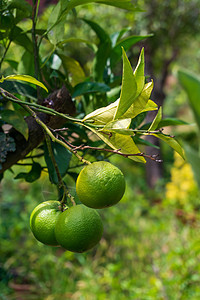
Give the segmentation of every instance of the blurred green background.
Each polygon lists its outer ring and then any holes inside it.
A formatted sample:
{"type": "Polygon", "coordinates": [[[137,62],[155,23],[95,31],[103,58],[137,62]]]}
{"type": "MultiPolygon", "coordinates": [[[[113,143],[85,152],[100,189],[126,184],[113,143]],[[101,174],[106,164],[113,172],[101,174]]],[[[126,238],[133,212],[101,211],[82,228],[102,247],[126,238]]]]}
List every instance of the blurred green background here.
{"type": "MultiPolygon", "coordinates": [[[[56,247],[48,247],[36,241],[29,228],[29,217],[33,208],[42,201],[56,198],[56,191],[49,183],[46,173],[38,182],[31,184],[20,181],[14,181],[11,173],[7,172],[1,187],[1,241],[0,274],[1,278],[0,291],[1,299],[88,299],[145,299],[198,299],[200,295],[200,272],[199,260],[200,254],[199,231],[199,191],[194,181],[190,166],[177,156],[171,170],[171,178],[166,186],[166,190],[158,186],[156,191],[149,191],[146,185],[143,167],[139,167],[127,159],[112,158],[112,162],[121,168],[125,175],[127,184],[125,196],[118,205],[107,209],[100,210],[104,225],[104,234],[100,243],[92,250],[83,254],[75,254],[56,247]]],[[[69,186],[72,191],[75,187],[69,182],[69,186]]]]}
{"type": "MultiPolygon", "coordinates": [[[[162,299],[167,300],[200,300],[200,249],[199,228],[200,192],[191,167],[188,161],[184,161],[167,146],[161,143],[164,173],[163,177],[152,190],[147,185],[144,165],[137,164],[128,159],[111,156],[111,162],[119,167],[125,175],[127,185],[125,195],[118,205],[99,211],[103,219],[104,227],[104,234],[100,243],[92,250],[83,254],[75,254],[56,247],[48,247],[36,241],[29,228],[29,217],[34,207],[43,201],[57,198],[57,192],[55,187],[49,183],[48,173],[42,172],[41,178],[32,184],[19,180],[14,180],[15,175],[20,172],[20,166],[13,167],[13,172],[7,171],[0,185],[0,235],[1,239],[0,250],[0,300],[22,300],[26,299],[49,300],[69,299],[76,300],[121,300],[125,299],[146,300],[162,299]]],[[[182,12],[183,19],[177,19],[176,10],[170,17],[178,22],[180,37],[178,44],[179,53],[170,66],[167,82],[164,87],[165,99],[163,107],[165,115],[179,118],[188,122],[193,125],[176,126],[167,130],[177,136],[182,144],[186,142],[196,150],[199,142],[194,118],[189,103],[187,95],[179,84],[176,75],[177,68],[184,67],[200,75],[200,65],[196,63],[200,57],[199,42],[200,36],[198,31],[192,32],[195,15],[195,7],[198,1],[184,1],[184,7],[182,12]],[[194,16],[188,8],[189,2],[193,5],[194,16]],[[191,13],[186,19],[186,10],[191,13]]],[[[148,15],[150,4],[143,1],[139,1],[142,7],[148,11],[134,15],[109,7],[84,6],[79,13],[79,17],[95,18],[110,34],[124,27],[131,26],[131,34],[155,34],[154,42],[155,48],[151,57],[154,64],[154,74],[159,79],[162,73],[164,52],[170,57],[171,49],[170,38],[165,36],[172,23],[166,16],[165,23],[156,17],[162,12],[168,9],[166,0],[155,11],[155,19],[151,20],[148,15]],[[165,38],[161,44],[160,37],[165,38]],[[148,28],[151,23],[153,28],[148,28]]],[[[88,58],[91,54],[85,46],[78,47],[72,43],[70,50],[74,57],[78,57],[85,70],[89,70],[88,58]]],[[[70,34],[78,37],[89,36],[88,27],[76,20],[76,26],[69,28],[70,34]]],[[[72,194],[76,193],[74,182],[67,174],[65,179],[72,194]]],[[[136,60],[141,44],[130,50],[129,57],[136,60]]],[[[11,58],[21,49],[12,47],[9,54],[11,58]]],[[[47,20],[49,7],[41,18],[41,24],[47,20]]],[[[42,50],[44,53],[49,51],[48,46],[42,50]]],[[[30,25],[27,23],[22,23],[22,28],[30,25]]],[[[153,8],[157,1],[151,1],[153,8]]],[[[173,1],[171,10],[177,1],[173,1]]],[[[9,73],[9,64],[5,72],[9,73]]],[[[174,40],[178,39],[175,35],[174,40]]]]}

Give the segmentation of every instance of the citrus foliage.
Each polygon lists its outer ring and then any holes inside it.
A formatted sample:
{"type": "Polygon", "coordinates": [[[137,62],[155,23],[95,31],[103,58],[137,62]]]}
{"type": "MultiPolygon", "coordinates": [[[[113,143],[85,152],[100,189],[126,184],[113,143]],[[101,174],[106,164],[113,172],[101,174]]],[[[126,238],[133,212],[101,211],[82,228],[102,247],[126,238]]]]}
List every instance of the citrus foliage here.
{"type": "MultiPolygon", "coordinates": [[[[108,34],[105,29],[94,21],[82,18],[79,21],[90,27],[96,35],[98,40],[94,42],[83,38],[69,37],[67,33],[66,21],[72,10],[81,5],[89,3],[105,4],[134,12],[140,11],[138,7],[133,5],[131,1],[80,1],[60,1],[53,7],[48,17],[48,23],[38,16],[39,0],[36,6],[31,6],[25,1],[19,3],[15,1],[3,2],[1,14],[2,21],[8,17],[12,20],[9,28],[2,28],[0,37],[4,54],[1,61],[2,77],[0,85],[2,97],[2,109],[9,100],[14,106],[1,113],[1,124],[7,123],[11,125],[28,140],[29,134],[27,124],[23,118],[27,114],[26,110],[31,113],[30,108],[34,111],[40,111],[47,114],[61,116],[66,119],[67,127],[72,126],[72,131],[68,133],[68,138],[75,133],[80,136],[74,141],[76,145],[81,145],[84,141],[92,147],[94,143],[89,136],[88,129],[97,135],[100,140],[99,144],[105,144],[113,150],[120,149],[120,153],[135,161],[145,163],[146,161],[140,150],[140,143],[145,144],[145,135],[154,135],[165,142],[182,156],[184,155],[179,143],[172,137],[161,132],[159,125],[168,126],[173,123],[169,120],[162,120],[162,114],[160,109],[158,115],[152,124],[148,124],[148,130],[143,130],[141,126],[145,126],[143,118],[138,122],[142,114],[152,110],[157,110],[157,105],[150,98],[153,87],[153,81],[146,82],[144,71],[145,61],[144,49],[142,49],[134,72],[125,52],[129,50],[133,45],[150,35],[139,36],[133,35],[125,36],[129,29],[122,29],[113,35],[108,34]],[[67,115],[58,113],[50,106],[45,107],[39,104],[38,100],[47,96],[47,87],[57,88],[58,84],[67,86],[75,101],[77,110],[77,118],[71,118],[67,115]],[[79,44],[84,43],[94,54],[91,72],[87,74],[80,62],[66,54],[66,47],[70,48],[72,42],[79,44]],[[14,61],[6,57],[9,47],[17,48],[17,44],[25,49],[20,61],[14,61]],[[121,50],[123,58],[123,73],[120,82],[115,74],[115,68],[121,57],[121,50]],[[28,31],[23,30],[23,19],[22,12],[32,23],[32,37],[28,31]],[[13,75],[7,74],[7,70],[14,70],[17,74],[13,75]],[[22,81],[34,85],[30,87],[22,81]],[[36,91],[35,86],[43,88],[36,91]],[[40,20],[43,28],[38,27],[40,20]],[[12,94],[17,95],[18,99],[13,97],[12,94]],[[46,81],[44,85],[41,78],[46,81]],[[11,66],[6,68],[6,63],[11,66]],[[17,10],[17,16],[13,11],[17,10]],[[111,100],[109,94],[113,95],[111,100]],[[45,53],[44,48],[48,49],[45,53]],[[120,92],[119,99],[117,97],[120,92]]],[[[73,147],[71,148],[54,135],[49,130],[43,123],[43,130],[50,135],[52,140],[66,148],[62,153],[71,150],[73,154],[73,147]]],[[[49,161],[45,150],[45,157],[51,182],[57,183],[58,179],[55,174],[55,169],[49,161]]],[[[62,163],[57,162],[62,178],[66,173],[72,156],[67,154],[65,171],[62,170],[62,163]]],[[[21,175],[14,178],[22,178],[21,175]]],[[[69,19],[68,23],[73,22],[69,19]]]]}

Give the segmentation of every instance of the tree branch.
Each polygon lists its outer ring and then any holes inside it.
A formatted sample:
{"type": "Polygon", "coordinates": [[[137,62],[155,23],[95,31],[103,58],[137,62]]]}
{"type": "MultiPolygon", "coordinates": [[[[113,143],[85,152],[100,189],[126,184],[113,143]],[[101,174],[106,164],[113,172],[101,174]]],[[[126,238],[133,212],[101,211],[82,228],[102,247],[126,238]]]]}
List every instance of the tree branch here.
{"type": "MultiPolygon", "coordinates": [[[[25,118],[29,129],[29,136],[28,140],[25,140],[24,136],[17,131],[13,127],[9,132],[9,136],[13,137],[15,141],[16,147],[15,152],[9,152],[6,158],[6,161],[2,164],[2,168],[0,171],[2,173],[13,165],[19,160],[23,159],[27,154],[38,146],[44,139],[44,135],[43,131],[41,127],[32,116],[30,116],[25,118]]],[[[75,106],[69,93],[66,87],[64,85],[62,88],[56,91],[51,94],[43,101],[43,105],[48,107],[49,103],[53,106],[54,110],[55,110],[61,113],[68,114],[72,116],[75,114],[75,106]]],[[[58,116],[54,116],[48,115],[44,113],[38,113],[37,115],[40,120],[46,125],[51,128],[56,129],[62,127],[67,121],[63,118],[58,116]]],[[[14,99],[17,98],[13,96],[14,99]]]]}

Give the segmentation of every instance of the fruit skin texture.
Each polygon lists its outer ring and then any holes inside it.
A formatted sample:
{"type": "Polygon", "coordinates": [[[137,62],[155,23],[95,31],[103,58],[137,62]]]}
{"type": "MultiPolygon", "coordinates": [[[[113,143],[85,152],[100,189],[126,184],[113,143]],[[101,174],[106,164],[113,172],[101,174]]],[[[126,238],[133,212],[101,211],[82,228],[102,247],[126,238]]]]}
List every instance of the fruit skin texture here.
{"type": "Polygon", "coordinates": [[[103,161],[99,161],[88,165],[82,169],[77,179],[76,186],[76,191],[80,201],[85,205],[92,208],[98,208],[96,209],[108,207],[113,205],[120,201],[125,191],[125,181],[124,176],[120,169],[108,162],[103,161]]]}
{"type": "Polygon", "coordinates": [[[80,253],[88,250],[95,246],[100,240],[102,236],[103,232],[103,225],[100,216],[96,210],[92,209],[81,204],[79,205],[73,206],[64,211],[59,217],[55,228],[55,232],[56,238],[58,242],[61,246],[67,250],[80,253]]]}
{"type": "Polygon", "coordinates": [[[32,232],[36,239],[44,244],[53,246],[57,246],[59,245],[55,237],[55,227],[57,220],[59,216],[62,212],[59,208],[60,203],[59,201],[55,201],[51,200],[53,201],[47,201],[42,203],[35,207],[35,208],[32,212],[30,218],[30,227],[32,231],[32,232]]]}

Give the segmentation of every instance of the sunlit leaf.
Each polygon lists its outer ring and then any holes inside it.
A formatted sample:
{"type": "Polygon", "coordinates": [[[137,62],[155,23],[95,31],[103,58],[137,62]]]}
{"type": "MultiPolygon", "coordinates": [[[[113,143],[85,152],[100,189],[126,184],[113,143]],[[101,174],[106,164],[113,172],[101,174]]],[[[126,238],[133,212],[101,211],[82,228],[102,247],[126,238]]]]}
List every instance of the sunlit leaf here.
{"type": "Polygon", "coordinates": [[[135,98],[136,97],[138,97],[142,91],[144,87],[145,80],[144,71],[144,47],[141,51],[139,58],[138,63],[135,69],[134,74],[137,86],[137,90],[135,98]]]}
{"type": "Polygon", "coordinates": [[[155,110],[159,109],[158,108],[157,104],[153,101],[152,100],[148,100],[147,104],[146,105],[142,111],[143,112],[151,111],[155,110]]]}
{"type": "Polygon", "coordinates": [[[5,80],[18,80],[28,82],[36,85],[41,87],[47,91],[48,92],[47,88],[39,81],[33,77],[28,75],[10,75],[6,77],[5,77],[0,80],[0,82],[3,82],[5,80]]]}
{"type": "Polygon", "coordinates": [[[2,110],[0,114],[0,118],[7,123],[10,124],[26,138],[24,139],[28,139],[28,132],[29,134],[28,126],[24,118],[19,112],[11,110],[2,110]]]}
{"type": "Polygon", "coordinates": [[[122,118],[133,118],[137,116],[139,114],[143,112],[157,109],[157,105],[151,100],[149,100],[153,87],[153,83],[152,81],[146,84],[145,85],[143,90],[141,93],[129,108],[121,117],[122,118]]]}
{"type": "Polygon", "coordinates": [[[157,133],[155,134],[151,134],[158,138],[164,141],[165,142],[172,148],[184,159],[185,159],[185,155],[184,154],[183,149],[179,143],[175,139],[175,138],[168,136],[165,135],[161,133],[157,133]]]}
{"type": "Polygon", "coordinates": [[[71,79],[72,86],[76,85],[84,81],[85,79],[85,75],[84,71],[81,66],[79,62],[73,58],[63,55],[59,55],[62,61],[62,65],[63,67],[66,71],[70,77],[71,79]]]}
{"type": "MultiPolygon", "coordinates": [[[[93,132],[106,144],[113,149],[116,150],[120,149],[120,153],[121,152],[125,154],[136,154],[140,153],[139,149],[138,148],[131,137],[126,135],[112,133],[112,134],[107,133],[103,133],[94,129],[94,128],[84,125],[84,126],[93,132]]],[[[144,158],[140,156],[129,156],[129,158],[137,162],[141,162],[145,163],[146,162],[144,158]]]]}
{"type": "Polygon", "coordinates": [[[130,130],[128,129],[131,123],[131,119],[123,119],[119,120],[115,120],[108,123],[102,129],[98,130],[102,132],[106,132],[117,133],[127,135],[134,135],[134,132],[131,128],[130,130]]]}
{"type": "Polygon", "coordinates": [[[116,113],[115,118],[116,119],[120,118],[128,109],[132,104],[135,98],[137,90],[137,85],[130,62],[129,61],[124,50],[123,51],[123,68],[122,85],[120,97],[120,100],[117,109],[116,113]]]}
{"type": "Polygon", "coordinates": [[[102,125],[107,123],[113,120],[114,118],[115,113],[118,105],[119,99],[105,107],[100,108],[92,112],[84,117],[83,121],[93,120],[95,125],[98,124],[98,125],[102,125]]]}
{"type": "Polygon", "coordinates": [[[153,131],[157,129],[159,123],[161,122],[162,118],[162,107],[160,107],[156,115],[156,116],[150,126],[148,130],[149,131],[153,131]]]}
{"type": "Polygon", "coordinates": [[[105,127],[101,130],[119,129],[125,129],[129,128],[131,121],[130,117],[129,119],[114,120],[114,121],[107,123],[105,127]]]}

